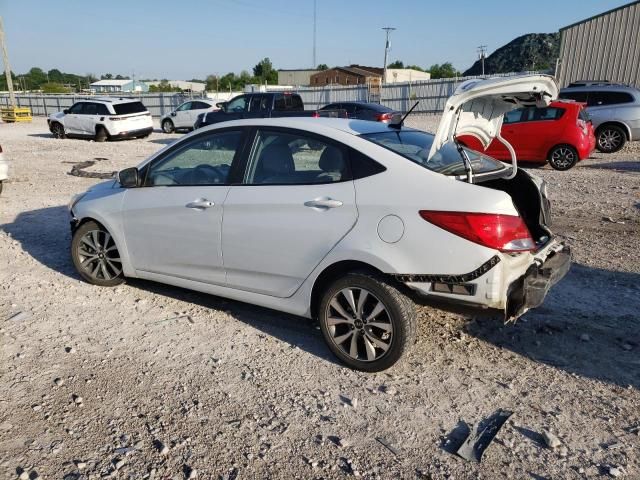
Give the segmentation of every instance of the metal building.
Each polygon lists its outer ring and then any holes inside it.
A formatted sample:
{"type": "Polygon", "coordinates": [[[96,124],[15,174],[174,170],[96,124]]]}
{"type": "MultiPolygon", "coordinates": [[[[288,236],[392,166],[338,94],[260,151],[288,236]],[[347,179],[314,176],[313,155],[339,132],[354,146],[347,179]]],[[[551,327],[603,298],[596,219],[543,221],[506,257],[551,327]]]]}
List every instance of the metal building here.
{"type": "Polygon", "coordinates": [[[640,87],[640,0],[638,0],[560,29],[561,37],[560,56],[556,74],[561,87],[574,81],[581,80],[602,80],[633,85],[640,87]]]}

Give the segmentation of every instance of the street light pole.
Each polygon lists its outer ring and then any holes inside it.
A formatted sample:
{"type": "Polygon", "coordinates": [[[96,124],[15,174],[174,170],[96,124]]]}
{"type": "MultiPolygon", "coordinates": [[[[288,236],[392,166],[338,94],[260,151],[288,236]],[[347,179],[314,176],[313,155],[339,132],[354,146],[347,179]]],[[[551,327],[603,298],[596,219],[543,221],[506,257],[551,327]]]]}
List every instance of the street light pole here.
{"type": "Polygon", "coordinates": [[[396,28],[392,27],[384,27],[381,29],[385,30],[386,34],[385,49],[384,55],[383,74],[382,83],[386,83],[387,63],[388,56],[388,52],[390,48],[390,43],[389,39],[390,35],[390,32],[396,30],[396,28]]]}
{"type": "Polygon", "coordinates": [[[482,76],[486,75],[485,74],[485,63],[486,45],[480,45],[478,48],[478,53],[481,61],[482,69],[482,76]]]}

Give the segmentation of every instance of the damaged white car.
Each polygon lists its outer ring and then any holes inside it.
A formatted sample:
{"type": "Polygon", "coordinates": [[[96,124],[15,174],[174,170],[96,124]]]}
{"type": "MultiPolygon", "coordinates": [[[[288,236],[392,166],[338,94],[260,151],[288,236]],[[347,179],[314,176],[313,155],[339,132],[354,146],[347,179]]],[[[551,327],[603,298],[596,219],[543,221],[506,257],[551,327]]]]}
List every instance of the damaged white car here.
{"type": "Polygon", "coordinates": [[[503,113],[517,107],[548,104],[559,93],[555,81],[549,75],[466,81],[449,100],[436,136],[401,125],[341,119],[257,119],[228,122],[192,132],[135,167],[120,171],[117,180],[105,182],[71,199],[72,259],[80,275],[93,284],[111,286],[129,277],[138,277],[234,299],[306,317],[317,318],[328,346],[341,361],[356,369],[375,372],[390,367],[403,356],[414,342],[416,331],[415,304],[432,301],[501,312],[507,320],[541,304],[549,288],[564,276],[570,265],[569,250],[552,235],[545,183],[512,165],[507,165],[454,143],[455,134],[473,134],[486,144],[499,135],[503,113]]]}

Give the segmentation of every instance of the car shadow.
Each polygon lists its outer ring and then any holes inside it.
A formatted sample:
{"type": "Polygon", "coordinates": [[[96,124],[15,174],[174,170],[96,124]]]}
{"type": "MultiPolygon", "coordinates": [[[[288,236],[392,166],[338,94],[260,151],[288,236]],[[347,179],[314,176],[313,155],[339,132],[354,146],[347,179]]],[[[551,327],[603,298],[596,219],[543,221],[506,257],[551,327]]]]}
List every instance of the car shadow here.
{"type": "Polygon", "coordinates": [[[543,305],[527,313],[513,325],[505,325],[494,318],[478,316],[463,325],[463,331],[468,334],[502,349],[506,349],[535,361],[584,377],[596,379],[623,387],[631,386],[640,390],[640,318],[637,314],[640,309],[640,274],[600,269],[574,263],[566,277],[551,289],[543,305]]]}
{"type": "MultiPolygon", "coordinates": [[[[325,345],[320,331],[316,327],[315,323],[308,319],[207,294],[140,279],[127,279],[127,286],[216,310],[225,311],[234,318],[263,332],[331,363],[338,363],[325,345]]],[[[56,206],[20,213],[13,222],[0,224],[0,230],[10,235],[12,239],[19,242],[23,250],[47,268],[54,270],[76,280],[81,279],[73,266],[69,251],[71,239],[68,209],[64,206],[56,206]]]]}
{"type": "Polygon", "coordinates": [[[623,172],[631,171],[632,172],[640,172],[640,161],[617,161],[619,162],[602,163],[598,163],[586,164],[582,166],[585,168],[597,169],[608,170],[613,170],[623,172]]]}
{"type": "Polygon", "coordinates": [[[52,133],[31,133],[26,135],[30,137],[45,138],[54,138],[54,137],[52,133]]]}
{"type": "MultiPolygon", "coordinates": [[[[483,316],[471,317],[462,327],[464,332],[483,341],[514,352],[530,359],[583,377],[597,379],[624,387],[631,386],[640,389],[640,312],[640,274],[600,269],[575,263],[565,278],[553,288],[542,306],[526,314],[514,325],[505,326],[494,318],[483,316]]],[[[131,287],[201,305],[205,307],[229,312],[234,318],[330,362],[335,361],[322,340],[321,333],[312,322],[299,317],[214,296],[148,281],[130,279],[128,283],[131,287]]],[[[14,221],[0,225],[0,229],[21,244],[22,249],[42,265],[76,280],[80,279],[71,262],[69,251],[70,240],[69,215],[66,206],[55,206],[20,213],[14,221]]]]}

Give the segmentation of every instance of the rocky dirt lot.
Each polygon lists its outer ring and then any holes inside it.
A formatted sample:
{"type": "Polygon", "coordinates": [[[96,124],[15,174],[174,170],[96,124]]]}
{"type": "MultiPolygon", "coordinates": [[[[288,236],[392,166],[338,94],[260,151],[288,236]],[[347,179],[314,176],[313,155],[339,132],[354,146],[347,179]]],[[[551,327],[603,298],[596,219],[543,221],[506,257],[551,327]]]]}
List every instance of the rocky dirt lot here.
{"type": "MultiPolygon", "coordinates": [[[[598,154],[568,172],[555,172],[548,167],[532,169],[549,182],[556,231],[572,245],[575,263],[567,277],[552,291],[543,307],[524,316],[514,327],[486,317],[470,318],[421,307],[418,342],[405,362],[384,373],[368,374],[348,370],[335,362],[315,325],[310,321],[236,302],[135,279],[118,288],[100,288],[81,282],[69,259],[70,237],[66,204],[72,194],[84,190],[97,180],[68,175],[77,162],[96,161],[84,171],[109,172],[133,165],[180,136],[155,133],[148,139],[108,143],[52,139],[42,118],[30,125],[0,125],[0,143],[12,164],[11,178],[0,198],[0,473],[6,478],[176,478],[340,478],[527,479],[640,478],[640,145],[636,143],[613,155],[598,154]],[[478,423],[500,408],[515,412],[486,451],[480,464],[467,462],[451,453],[469,425],[478,423]],[[542,435],[545,430],[556,436],[559,444],[550,449],[542,435]]],[[[438,117],[416,117],[410,123],[433,131],[438,117]]]]}

